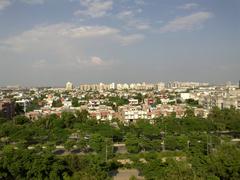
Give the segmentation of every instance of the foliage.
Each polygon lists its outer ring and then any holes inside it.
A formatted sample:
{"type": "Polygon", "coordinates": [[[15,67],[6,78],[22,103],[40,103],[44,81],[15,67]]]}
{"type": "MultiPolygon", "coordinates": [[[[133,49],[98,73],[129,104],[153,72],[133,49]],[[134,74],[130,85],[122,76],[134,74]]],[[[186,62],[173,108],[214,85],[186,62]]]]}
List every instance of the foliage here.
{"type": "Polygon", "coordinates": [[[199,104],[199,102],[194,100],[195,99],[186,99],[185,102],[190,106],[198,106],[199,104]]]}
{"type": "Polygon", "coordinates": [[[77,97],[73,97],[72,100],[72,106],[75,107],[79,107],[80,105],[80,104],[77,97]]]}
{"type": "Polygon", "coordinates": [[[116,110],[117,110],[118,105],[119,106],[122,106],[128,104],[128,102],[129,104],[128,99],[117,96],[115,97],[108,97],[108,102],[105,103],[105,105],[112,106],[113,109],[116,110]]]}
{"type": "Polygon", "coordinates": [[[70,173],[66,165],[66,162],[62,160],[57,158],[53,155],[51,153],[45,152],[39,154],[39,152],[20,149],[15,150],[14,148],[10,146],[6,146],[3,150],[3,155],[1,159],[0,160],[0,177],[6,179],[12,179],[13,177],[17,179],[47,179],[45,178],[54,179],[63,179],[63,176],[65,172],[67,174],[70,173]]]}
{"type": "Polygon", "coordinates": [[[137,168],[146,179],[240,179],[240,148],[239,144],[233,144],[229,141],[239,134],[240,111],[233,108],[221,110],[217,108],[214,108],[207,119],[195,117],[190,109],[186,116],[181,119],[171,116],[154,119],[155,124],[150,124],[148,120],[138,120],[136,124],[125,126],[119,121],[117,127],[108,122],[98,122],[90,118],[87,111],[67,112],[63,112],[61,116],[53,115],[40,118],[37,122],[32,122],[27,118],[23,116],[17,116],[12,120],[1,119],[0,124],[0,179],[100,179],[110,179],[109,172],[116,169],[121,166],[115,161],[121,158],[128,158],[132,160],[134,164],[123,166],[137,168]],[[112,149],[114,143],[118,143],[125,144],[128,152],[127,154],[113,154],[112,149]],[[67,151],[62,155],[56,155],[51,152],[56,149],[56,145],[63,145],[67,151]],[[71,154],[72,150],[76,147],[82,152],[77,155],[71,154]],[[220,131],[233,131],[235,134],[225,134],[220,131]],[[141,162],[139,158],[144,158],[146,162],[141,162]],[[76,137],[71,138],[74,133],[76,137]],[[162,151],[164,145],[166,150],[162,151]]]}
{"type": "Polygon", "coordinates": [[[137,93],[133,98],[135,99],[139,99],[138,100],[139,103],[143,102],[144,98],[142,94],[141,93],[137,93]]]}
{"type": "Polygon", "coordinates": [[[26,123],[30,123],[30,121],[27,117],[23,116],[18,115],[20,116],[15,116],[13,120],[15,123],[15,124],[20,125],[22,125],[26,123]]]}
{"type": "Polygon", "coordinates": [[[140,151],[139,140],[136,135],[134,135],[130,133],[126,135],[126,144],[128,152],[133,153],[138,153],[140,151]]]}
{"type": "Polygon", "coordinates": [[[103,151],[104,151],[105,143],[104,139],[101,135],[97,134],[93,134],[90,139],[90,143],[89,141],[90,146],[95,152],[99,153],[103,151]]]}
{"type": "Polygon", "coordinates": [[[52,107],[62,107],[63,105],[61,99],[57,99],[59,100],[54,100],[52,104],[52,107]]]}
{"type": "Polygon", "coordinates": [[[15,111],[16,115],[20,115],[24,114],[24,107],[22,106],[18,103],[16,103],[15,107],[15,111]]]}
{"type": "Polygon", "coordinates": [[[35,98],[28,104],[27,108],[27,112],[29,112],[40,108],[40,104],[39,106],[41,100],[37,98],[35,98]]]}
{"type": "Polygon", "coordinates": [[[239,150],[236,146],[230,145],[224,145],[219,148],[218,148],[216,153],[214,153],[210,156],[211,160],[210,168],[210,172],[214,172],[214,175],[220,178],[221,179],[240,179],[240,148],[239,150]]]}

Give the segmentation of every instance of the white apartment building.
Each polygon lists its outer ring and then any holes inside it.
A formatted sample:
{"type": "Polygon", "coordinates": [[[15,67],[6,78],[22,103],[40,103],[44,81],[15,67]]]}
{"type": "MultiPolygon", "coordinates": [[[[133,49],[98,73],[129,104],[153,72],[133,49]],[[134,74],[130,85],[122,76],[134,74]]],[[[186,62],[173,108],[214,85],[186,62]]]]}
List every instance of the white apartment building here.
{"type": "Polygon", "coordinates": [[[65,100],[61,103],[63,103],[64,108],[68,108],[72,107],[72,101],[65,100]]]}
{"type": "Polygon", "coordinates": [[[199,87],[204,86],[204,87],[210,85],[207,83],[191,82],[181,82],[175,81],[173,82],[169,82],[167,85],[168,88],[176,88],[174,89],[179,88],[195,88],[199,87]]]}
{"type": "Polygon", "coordinates": [[[143,110],[142,110],[141,106],[132,106],[127,105],[119,107],[119,112],[121,117],[124,122],[124,123],[128,124],[132,122],[134,122],[134,123],[139,119],[146,119],[148,118],[147,113],[147,111],[143,110]]]}
{"type": "Polygon", "coordinates": [[[123,114],[124,119],[125,123],[127,123],[136,122],[136,120],[141,119],[147,119],[148,115],[147,117],[147,112],[142,110],[127,110],[129,111],[124,111],[123,114]]]}
{"type": "Polygon", "coordinates": [[[139,104],[138,99],[129,98],[131,99],[128,100],[130,105],[138,105],[139,104]]]}
{"type": "Polygon", "coordinates": [[[88,109],[91,110],[95,110],[99,109],[100,104],[100,100],[89,100],[88,105],[88,109]]]}
{"type": "Polygon", "coordinates": [[[108,88],[112,89],[116,89],[115,84],[116,83],[112,83],[108,86],[111,86],[108,88]]]}

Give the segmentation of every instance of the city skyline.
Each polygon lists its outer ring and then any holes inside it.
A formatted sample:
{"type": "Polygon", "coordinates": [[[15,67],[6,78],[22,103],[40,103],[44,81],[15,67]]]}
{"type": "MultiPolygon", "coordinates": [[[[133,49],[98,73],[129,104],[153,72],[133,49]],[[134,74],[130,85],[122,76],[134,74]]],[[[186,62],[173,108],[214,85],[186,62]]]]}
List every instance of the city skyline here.
{"type": "Polygon", "coordinates": [[[156,82],[160,79],[165,82],[170,81],[195,81],[215,83],[223,83],[228,81],[239,82],[240,56],[238,49],[240,45],[240,33],[239,24],[240,2],[236,0],[229,1],[219,0],[206,1],[186,0],[167,1],[141,0],[55,0],[1,0],[0,5],[0,21],[1,25],[0,38],[0,86],[18,84],[22,86],[59,86],[64,84],[68,81],[78,84],[86,82],[90,83],[109,82],[156,82]]]}
{"type": "Polygon", "coordinates": [[[234,88],[239,87],[240,87],[240,81],[236,83],[231,81],[220,83],[214,83],[195,81],[175,81],[177,80],[171,81],[163,81],[159,80],[159,81],[152,82],[154,81],[142,81],[122,82],[124,81],[110,82],[105,81],[99,82],[88,82],[74,83],[70,81],[66,82],[64,83],[66,84],[56,85],[40,85],[34,86],[28,85],[30,86],[26,86],[19,84],[9,84],[4,86],[0,86],[0,88],[14,89],[23,88],[28,88],[26,89],[33,88],[57,88],[64,89],[68,86],[71,86],[71,89],[81,89],[82,87],[86,87],[92,89],[92,87],[94,87],[93,89],[97,89],[101,86],[105,87],[109,87],[106,89],[123,89],[121,90],[125,89],[120,87],[128,86],[127,90],[128,89],[134,89],[137,87],[141,86],[141,87],[145,86],[145,88],[153,87],[153,85],[156,89],[158,85],[160,87],[171,88],[175,86],[175,88],[180,87],[184,88],[182,87],[194,86],[195,88],[199,86],[207,87],[216,86],[226,86],[234,88]]]}

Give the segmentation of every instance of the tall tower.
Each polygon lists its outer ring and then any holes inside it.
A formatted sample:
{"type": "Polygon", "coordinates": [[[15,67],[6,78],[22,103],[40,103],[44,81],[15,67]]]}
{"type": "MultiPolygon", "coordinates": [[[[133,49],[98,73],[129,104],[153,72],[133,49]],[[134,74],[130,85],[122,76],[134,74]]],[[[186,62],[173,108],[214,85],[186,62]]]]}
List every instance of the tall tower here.
{"type": "Polygon", "coordinates": [[[73,84],[71,82],[67,82],[66,85],[65,89],[68,91],[71,91],[73,88],[73,84]]]}

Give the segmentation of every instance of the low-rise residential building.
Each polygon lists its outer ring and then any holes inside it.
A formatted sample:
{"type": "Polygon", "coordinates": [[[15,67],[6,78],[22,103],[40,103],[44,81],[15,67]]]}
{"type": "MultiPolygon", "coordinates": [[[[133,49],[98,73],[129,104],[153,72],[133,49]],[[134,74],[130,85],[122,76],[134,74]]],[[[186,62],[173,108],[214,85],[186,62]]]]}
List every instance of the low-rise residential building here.
{"type": "Polygon", "coordinates": [[[182,104],[184,105],[173,105],[165,104],[161,104],[156,106],[157,110],[158,112],[159,110],[159,115],[162,116],[169,116],[173,114],[174,113],[175,113],[177,118],[182,118],[185,114],[186,109],[186,105],[182,104]]]}
{"type": "Polygon", "coordinates": [[[12,119],[15,114],[15,106],[14,102],[13,102],[9,99],[4,99],[0,101],[0,112],[2,115],[4,117],[8,119],[12,119]]]}
{"type": "Polygon", "coordinates": [[[127,105],[123,106],[120,106],[118,111],[120,115],[121,119],[124,123],[128,124],[132,122],[136,122],[139,119],[146,119],[148,118],[147,113],[147,111],[142,109],[142,107],[140,106],[136,106],[127,105]]]}
{"type": "Polygon", "coordinates": [[[240,109],[240,96],[232,96],[228,94],[226,95],[216,94],[218,95],[212,95],[202,96],[199,101],[199,104],[203,106],[206,109],[212,109],[213,107],[217,107],[221,109],[235,107],[233,108],[240,109]]]}
{"type": "MultiPolygon", "coordinates": [[[[114,117],[115,119],[116,114],[114,110],[113,111],[112,107],[104,105],[100,105],[100,103],[96,106],[95,107],[95,103],[93,103],[93,106],[88,106],[87,110],[90,116],[91,117],[101,121],[111,121],[114,117]]],[[[94,102],[96,102],[95,100],[94,102]]]]}
{"type": "Polygon", "coordinates": [[[128,100],[130,105],[138,105],[139,104],[138,99],[129,98],[131,99],[128,100]]]}
{"type": "Polygon", "coordinates": [[[108,109],[104,109],[106,110],[98,109],[100,110],[90,111],[89,112],[90,117],[97,119],[95,120],[104,121],[112,121],[112,120],[115,116],[115,111],[108,109]]]}
{"type": "Polygon", "coordinates": [[[207,118],[209,114],[209,110],[202,108],[195,108],[194,111],[195,116],[198,116],[203,118],[207,118]]]}

